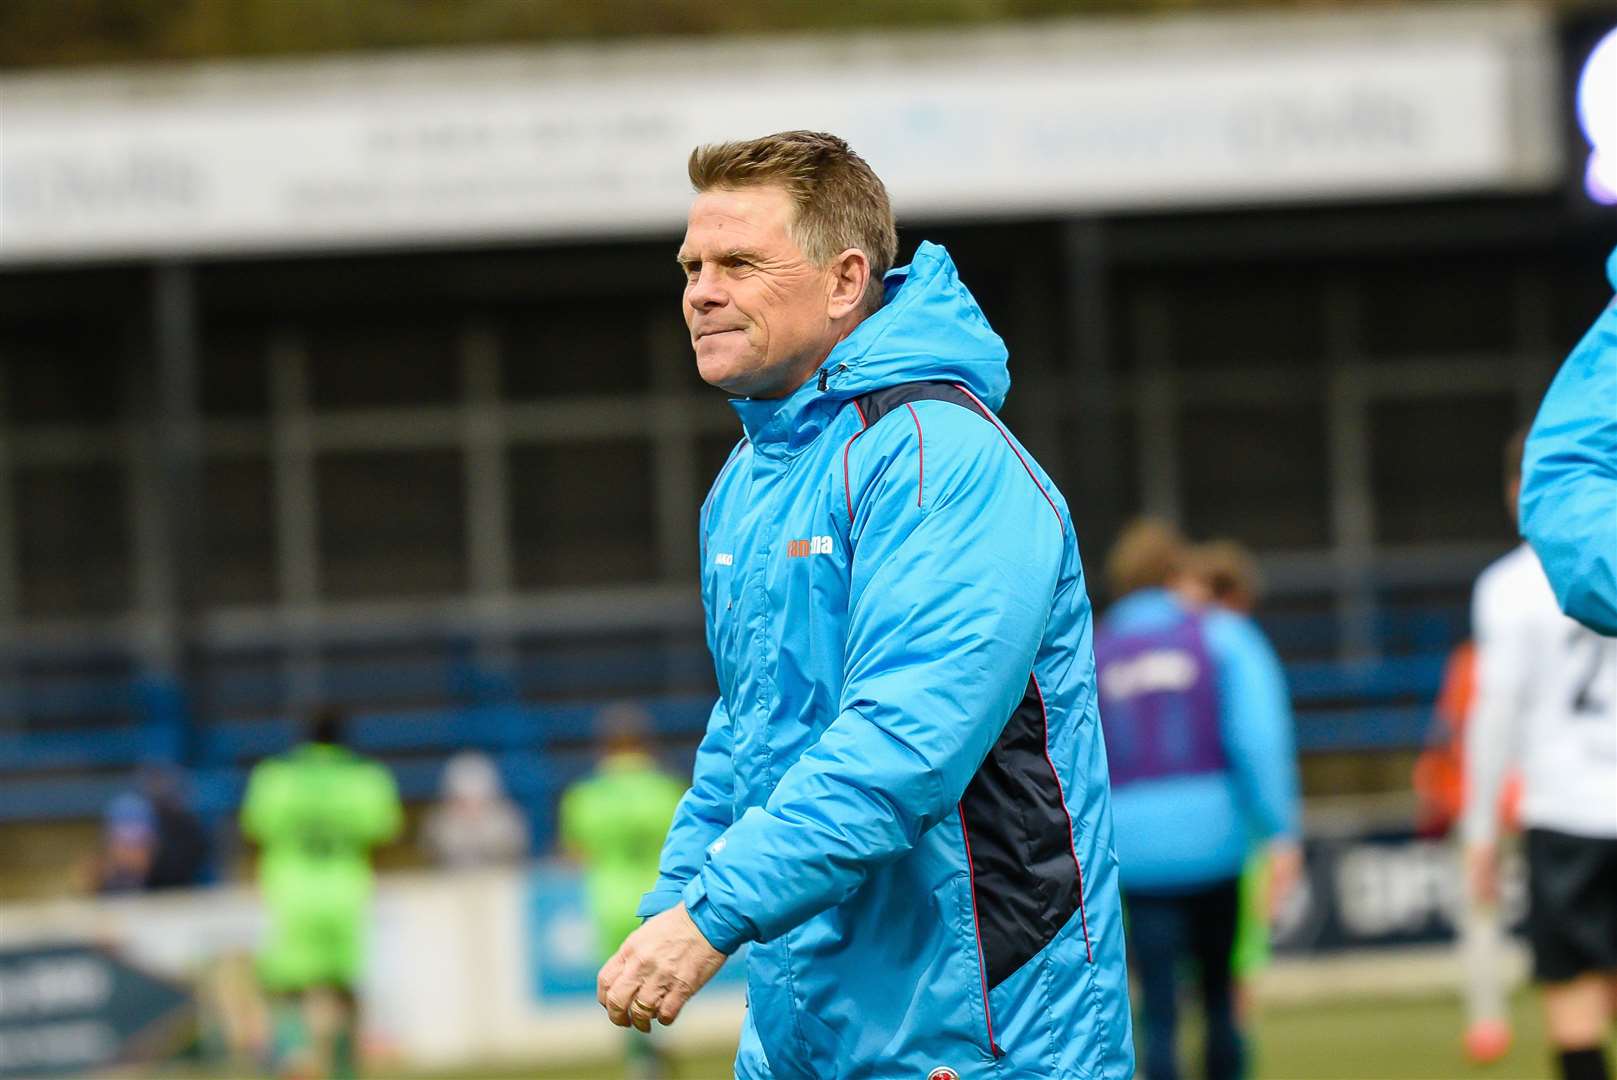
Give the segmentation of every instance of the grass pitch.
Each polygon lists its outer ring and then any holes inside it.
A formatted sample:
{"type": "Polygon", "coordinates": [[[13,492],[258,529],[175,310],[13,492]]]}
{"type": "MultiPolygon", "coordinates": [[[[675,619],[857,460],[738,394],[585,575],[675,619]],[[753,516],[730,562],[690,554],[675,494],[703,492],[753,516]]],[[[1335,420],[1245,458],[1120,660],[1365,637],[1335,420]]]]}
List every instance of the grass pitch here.
{"type": "MultiPolygon", "coordinates": [[[[1291,1006],[1269,1005],[1257,1018],[1251,1045],[1252,1080],[1548,1080],[1555,1075],[1536,999],[1524,991],[1511,1002],[1515,1041],[1507,1057],[1485,1068],[1470,1065],[1461,1054],[1463,1013],[1459,1001],[1452,997],[1368,999],[1358,998],[1291,1006]]],[[[618,1080],[626,1075],[620,1063],[604,1063],[591,1067],[562,1069],[515,1065],[402,1075],[373,1070],[366,1072],[367,1080],[618,1080]]],[[[706,1054],[675,1059],[673,1080],[730,1080],[733,1049],[719,1047],[706,1054]]],[[[1182,1069],[1187,1077],[1200,1076],[1199,1032],[1186,1030],[1182,1069]]],[[[169,1067],[156,1072],[166,1080],[226,1080],[224,1074],[207,1070],[178,1072],[169,1067]]]]}
{"type": "MultiPolygon", "coordinates": [[[[1536,1080],[1553,1076],[1551,1056],[1544,1041],[1540,1012],[1532,995],[1523,993],[1512,1002],[1515,1041],[1508,1057],[1484,1069],[1469,1065],[1461,1055],[1462,1011],[1459,1001],[1446,997],[1376,1000],[1357,999],[1300,1006],[1268,1006],[1257,1019],[1255,1037],[1252,1042],[1253,1080],[1536,1080]]],[[[456,1080],[615,1080],[624,1076],[621,1066],[604,1064],[591,1070],[508,1069],[456,1075],[456,1080]]],[[[676,1061],[676,1080],[729,1080],[731,1053],[727,1051],[676,1061]]],[[[1196,1031],[1189,1031],[1183,1068],[1187,1076],[1200,1076],[1196,1031]]]]}

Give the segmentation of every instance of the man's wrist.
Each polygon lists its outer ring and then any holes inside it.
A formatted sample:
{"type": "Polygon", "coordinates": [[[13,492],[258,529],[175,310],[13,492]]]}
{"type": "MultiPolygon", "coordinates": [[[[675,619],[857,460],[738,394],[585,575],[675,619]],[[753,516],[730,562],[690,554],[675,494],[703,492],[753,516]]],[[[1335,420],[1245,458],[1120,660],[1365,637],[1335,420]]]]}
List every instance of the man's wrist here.
{"type": "Polygon", "coordinates": [[[661,884],[657,887],[643,895],[636,909],[636,916],[643,919],[655,916],[676,906],[681,902],[686,882],[661,884]]]}
{"type": "Polygon", "coordinates": [[[681,899],[692,922],[715,950],[726,955],[733,954],[747,938],[746,934],[718,912],[708,895],[702,875],[698,874],[685,888],[681,899]]]}

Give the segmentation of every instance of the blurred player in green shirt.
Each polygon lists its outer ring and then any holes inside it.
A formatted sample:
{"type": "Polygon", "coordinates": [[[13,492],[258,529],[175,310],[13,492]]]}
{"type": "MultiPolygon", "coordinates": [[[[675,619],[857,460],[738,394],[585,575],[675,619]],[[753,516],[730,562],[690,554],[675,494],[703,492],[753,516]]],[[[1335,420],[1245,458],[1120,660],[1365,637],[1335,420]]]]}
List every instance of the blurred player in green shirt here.
{"type": "Polygon", "coordinates": [[[360,977],[373,880],[370,850],[397,837],[402,823],[402,809],[392,776],[383,765],[364,759],[343,746],[343,717],[334,710],[322,710],[313,716],[307,741],[286,753],[258,764],[251,774],[240,822],[245,835],[259,845],[258,884],[269,915],[269,935],[259,958],[259,972],[266,989],[281,1000],[277,1021],[277,1058],[282,1067],[299,1075],[356,1076],[357,1010],[353,991],[360,977]],[[311,1038],[308,1031],[335,1029],[330,1038],[311,1038]],[[319,1022],[335,1011],[334,1023],[319,1022]]]}
{"type": "MultiPolygon", "coordinates": [[[[686,785],[662,771],[647,750],[645,713],[629,705],[604,709],[597,721],[605,752],[593,773],[568,788],[560,806],[560,834],[564,850],[583,865],[586,894],[595,925],[599,957],[604,962],[642,921],[635,912],[641,898],[657,881],[661,848],[686,785]]],[[[629,1059],[631,1076],[646,1078],[662,1075],[663,1065],[649,1043],[630,1028],[629,1059]]]]}

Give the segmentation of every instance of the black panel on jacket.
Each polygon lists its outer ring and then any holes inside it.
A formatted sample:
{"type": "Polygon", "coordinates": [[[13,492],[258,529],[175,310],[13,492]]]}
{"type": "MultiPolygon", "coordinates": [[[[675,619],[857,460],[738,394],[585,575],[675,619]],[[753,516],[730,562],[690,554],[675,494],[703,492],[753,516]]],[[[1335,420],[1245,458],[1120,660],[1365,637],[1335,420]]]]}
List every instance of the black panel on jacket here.
{"type": "Polygon", "coordinates": [[[923,400],[939,400],[952,402],[982,416],[983,411],[969,394],[957,385],[952,383],[923,381],[902,384],[873,391],[855,398],[866,426],[872,426],[885,415],[908,403],[923,400]]]}
{"type": "Polygon", "coordinates": [[[989,987],[999,984],[1048,944],[1080,909],[1081,881],[1071,839],[1071,825],[1055,772],[1046,751],[1046,719],[1040,692],[1030,676],[1027,691],[998,740],[968,786],[959,806],[968,841],[979,934],[989,987]]]}

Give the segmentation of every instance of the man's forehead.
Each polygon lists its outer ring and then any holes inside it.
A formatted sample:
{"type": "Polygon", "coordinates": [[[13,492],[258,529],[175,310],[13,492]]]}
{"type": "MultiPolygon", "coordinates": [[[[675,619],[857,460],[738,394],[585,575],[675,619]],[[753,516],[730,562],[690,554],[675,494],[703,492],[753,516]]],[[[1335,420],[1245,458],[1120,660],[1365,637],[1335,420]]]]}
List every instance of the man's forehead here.
{"type": "Polygon", "coordinates": [[[793,210],[790,198],[782,187],[761,186],[742,189],[719,189],[700,193],[691,206],[682,252],[784,242],[789,241],[787,227],[793,210]]]}

